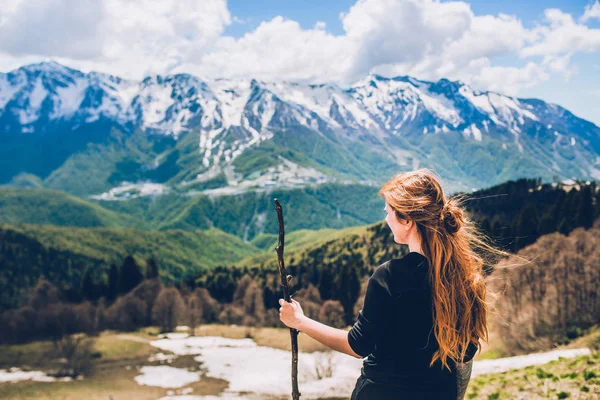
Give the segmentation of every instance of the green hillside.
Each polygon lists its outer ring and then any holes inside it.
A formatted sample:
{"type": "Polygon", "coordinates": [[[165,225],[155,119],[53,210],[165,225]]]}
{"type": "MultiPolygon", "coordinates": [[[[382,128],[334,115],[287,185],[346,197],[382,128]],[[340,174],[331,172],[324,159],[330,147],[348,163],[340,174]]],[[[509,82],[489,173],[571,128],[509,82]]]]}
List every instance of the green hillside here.
{"type": "Polygon", "coordinates": [[[143,228],[145,223],[133,217],[105,209],[98,205],[64,192],[35,188],[6,187],[0,187],[0,223],[19,224],[23,223],[41,225],[89,227],[136,227],[143,228]]]}
{"type": "Polygon", "coordinates": [[[382,200],[377,194],[377,187],[366,185],[325,184],[298,189],[278,189],[268,192],[248,192],[243,194],[211,197],[205,195],[187,196],[174,193],[115,201],[104,201],[79,198],[64,192],[36,188],[0,187],[0,223],[16,224],[31,224],[86,227],[128,227],[149,230],[164,230],[179,229],[191,231],[199,229],[206,230],[214,227],[248,241],[262,234],[277,234],[277,217],[274,206],[274,199],[278,198],[283,205],[286,219],[286,231],[290,232],[302,229],[318,230],[323,228],[338,229],[372,223],[381,218],[382,200]]]}
{"type": "Polygon", "coordinates": [[[34,285],[41,276],[45,277],[58,286],[68,290],[80,288],[82,275],[89,268],[93,269],[93,279],[97,282],[105,281],[111,263],[120,264],[129,253],[139,258],[145,259],[153,255],[159,262],[163,279],[167,282],[178,282],[203,270],[222,264],[230,264],[261,250],[254,246],[217,229],[190,231],[177,230],[161,231],[146,231],[131,229],[107,228],[82,228],[28,225],[16,226],[2,224],[0,230],[0,308],[15,305],[21,291],[34,285]]]}
{"type": "MultiPolygon", "coordinates": [[[[284,260],[286,261],[294,257],[302,256],[312,250],[331,245],[339,244],[343,247],[348,243],[359,237],[366,241],[373,239],[371,231],[376,227],[383,229],[383,223],[377,223],[371,226],[363,226],[346,228],[338,230],[329,229],[313,230],[300,230],[285,234],[284,253],[284,260]]],[[[235,265],[253,267],[262,264],[268,267],[275,267],[277,260],[273,258],[278,241],[278,235],[267,235],[263,234],[250,242],[257,247],[264,249],[265,253],[261,253],[250,256],[236,263],[235,265]]],[[[336,246],[332,246],[334,252],[336,246]]]]}
{"type": "Polygon", "coordinates": [[[248,192],[243,194],[213,197],[202,195],[190,197],[172,194],[154,198],[142,197],[124,201],[106,201],[98,202],[102,207],[148,221],[152,229],[182,229],[189,230],[215,227],[249,241],[261,234],[277,234],[278,224],[273,199],[278,198],[283,207],[287,232],[303,229],[319,230],[325,228],[338,229],[372,223],[382,218],[383,201],[377,194],[378,187],[363,185],[325,184],[298,189],[276,189],[269,192],[248,192]]]}

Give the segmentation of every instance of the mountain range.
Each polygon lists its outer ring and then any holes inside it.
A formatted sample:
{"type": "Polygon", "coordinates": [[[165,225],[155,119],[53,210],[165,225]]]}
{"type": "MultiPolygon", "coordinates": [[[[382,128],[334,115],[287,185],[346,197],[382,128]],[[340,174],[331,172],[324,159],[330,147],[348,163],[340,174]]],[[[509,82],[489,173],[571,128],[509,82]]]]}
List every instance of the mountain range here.
{"type": "Polygon", "coordinates": [[[53,62],[27,65],[0,76],[0,184],[41,187],[102,200],[118,200],[162,194],[217,196],[323,184],[348,184],[379,185],[397,172],[423,167],[434,169],[444,180],[447,191],[467,191],[522,177],[600,179],[600,128],[557,105],[534,99],[520,99],[495,93],[478,91],[463,83],[446,80],[428,82],[409,77],[387,78],[371,74],[346,89],[329,83],[320,85],[285,82],[264,82],[252,79],[204,79],[187,74],[149,76],[138,82],[96,72],[84,73],[53,62]]]}

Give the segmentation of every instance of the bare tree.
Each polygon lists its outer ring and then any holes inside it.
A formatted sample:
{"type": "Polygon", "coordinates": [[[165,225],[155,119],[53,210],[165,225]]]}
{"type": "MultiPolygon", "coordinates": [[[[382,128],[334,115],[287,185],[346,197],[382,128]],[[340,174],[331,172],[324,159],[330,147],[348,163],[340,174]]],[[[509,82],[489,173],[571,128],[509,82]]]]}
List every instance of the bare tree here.
{"type": "Polygon", "coordinates": [[[153,321],[160,326],[162,332],[170,332],[174,330],[179,322],[182,320],[185,314],[185,305],[180,293],[176,288],[165,288],[160,293],[157,298],[153,307],[153,321]]]}
{"type": "Polygon", "coordinates": [[[244,321],[245,316],[246,316],[244,311],[242,308],[232,304],[225,304],[222,310],[219,315],[219,321],[224,324],[242,325],[244,321]]]}
{"type": "Polygon", "coordinates": [[[326,300],[323,304],[320,310],[319,315],[319,319],[322,323],[338,328],[343,328],[345,324],[344,323],[344,311],[343,307],[339,301],[335,300],[326,300]]]}
{"type": "Polygon", "coordinates": [[[132,331],[145,325],[146,321],[145,315],[146,309],[144,302],[137,297],[129,294],[124,297],[119,298],[106,312],[107,320],[109,326],[114,329],[128,331],[132,331]]]}
{"type": "Polygon", "coordinates": [[[508,352],[514,354],[548,349],[558,343],[565,343],[581,334],[600,318],[600,248],[596,245],[600,240],[600,230],[597,226],[586,230],[579,228],[575,229],[567,237],[557,232],[542,236],[533,244],[519,251],[518,256],[522,256],[533,261],[514,269],[505,268],[500,262],[493,274],[498,277],[501,296],[498,300],[497,308],[499,312],[493,318],[500,320],[496,325],[500,332],[508,352]]]}
{"type": "Polygon", "coordinates": [[[199,297],[195,291],[187,296],[185,300],[186,306],[186,315],[187,323],[190,329],[191,336],[195,336],[195,329],[202,321],[203,309],[201,301],[199,297]]]}
{"type": "Polygon", "coordinates": [[[145,318],[145,325],[150,325],[152,321],[152,310],[156,299],[163,288],[162,284],[158,278],[153,279],[149,279],[145,280],[138,285],[133,289],[131,293],[138,298],[144,302],[146,309],[144,314],[145,318]]]}
{"type": "Polygon", "coordinates": [[[309,283],[308,287],[300,290],[295,294],[294,299],[295,299],[302,304],[303,311],[306,316],[313,319],[318,319],[320,310],[322,303],[321,297],[319,292],[317,288],[313,285],[309,283]]]}
{"type": "Polygon", "coordinates": [[[218,301],[212,297],[207,289],[198,287],[194,290],[195,295],[199,297],[202,308],[202,317],[204,322],[206,323],[217,322],[220,311],[220,305],[218,301]]]}
{"type": "Polygon", "coordinates": [[[56,338],[53,342],[53,347],[57,358],[64,360],[63,364],[57,375],[60,376],[68,376],[74,378],[80,375],[88,374],[92,369],[93,365],[92,358],[94,341],[82,334],[72,334],[56,338]]]}
{"type": "Polygon", "coordinates": [[[263,292],[256,282],[248,275],[244,275],[239,282],[233,297],[233,304],[234,306],[243,310],[245,315],[241,322],[243,325],[250,326],[261,326],[265,320],[265,312],[263,292]]]}

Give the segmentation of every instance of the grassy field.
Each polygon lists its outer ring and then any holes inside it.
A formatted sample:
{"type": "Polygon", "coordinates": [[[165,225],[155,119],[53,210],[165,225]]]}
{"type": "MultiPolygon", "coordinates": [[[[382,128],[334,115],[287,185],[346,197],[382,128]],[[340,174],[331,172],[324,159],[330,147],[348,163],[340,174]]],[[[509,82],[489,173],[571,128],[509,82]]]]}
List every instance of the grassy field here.
{"type": "MultiPolygon", "coordinates": [[[[93,373],[82,380],[69,382],[38,382],[26,381],[10,383],[0,383],[0,399],[28,400],[32,399],[73,400],[88,399],[93,400],[106,399],[148,400],[155,400],[172,392],[177,393],[177,389],[167,389],[137,385],[134,379],[142,365],[160,365],[148,361],[149,357],[160,352],[167,353],[150,345],[150,340],[157,340],[157,328],[147,328],[131,333],[104,332],[96,340],[94,348],[101,356],[95,360],[93,373]]],[[[0,346],[0,369],[20,367],[26,370],[51,370],[56,364],[52,351],[52,342],[42,341],[22,345],[0,346]]],[[[260,328],[219,325],[205,325],[196,330],[196,336],[220,336],[233,339],[252,338],[258,345],[290,350],[289,329],[271,328],[260,328]]],[[[228,386],[227,381],[204,376],[200,381],[186,386],[192,389],[195,395],[216,395],[224,391],[228,386]]],[[[325,347],[302,333],[299,337],[299,348],[305,352],[324,351],[325,347]]],[[[170,366],[181,368],[198,369],[198,363],[193,360],[193,356],[179,356],[170,366]]]]}
{"type": "MultiPolygon", "coordinates": [[[[170,393],[181,393],[180,389],[167,389],[138,385],[133,378],[139,374],[139,368],[144,365],[160,365],[148,361],[149,357],[162,351],[150,345],[150,341],[157,339],[158,329],[146,328],[133,333],[104,332],[96,340],[94,349],[98,354],[94,362],[94,371],[82,380],[49,383],[28,381],[11,383],[0,383],[0,399],[17,399],[21,400],[40,399],[62,400],[97,399],[155,400],[170,393]]],[[[600,352],[590,356],[584,356],[574,359],[563,359],[540,366],[474,377],[470,383],[466,398],[486,400],[503,399],[600,399],[600,352]]],[[[51,370],[55,364],[51,342],[42,341],[22,345],[0,346],[0,370],[12,367],[35,370],[51,370]]],[[[221,325],[204,325],[196,330],[196,336],[218,336],[235,339],[252,338],[258,345],[290,350],[290,330],[282,328],[261,328],[221,325]]],[[[203,376],[201,380],[185,387],[193,389],[193,395],[219,395],[229,386],[227,381],[203,376]]],[[[503,354],[499,339],[492,336],[489,345],[476,359],[494,358],[503,354]]],[[[322,351],[326,348],[306,335],[299,334],[299,349],[304,352],[322,351]]],[[[565,347],[577,347],[592,346],[600,340],[600,328],[595,330],[565,347]]],[[[169,366],[199,370],[199,366],[192,356],[180,356],[169,366]]]]}
{"type": "Polygon", "coordinates": [[[535,366],[500,373],[481,375],[473,378],[470,383],[466,395],[466,399],[480,399],[484,400],[505,399],[521,399],[526,400],[549,399],[600,399],[600,353],[571,359],[560,359],[541,366],[535,366]]]}

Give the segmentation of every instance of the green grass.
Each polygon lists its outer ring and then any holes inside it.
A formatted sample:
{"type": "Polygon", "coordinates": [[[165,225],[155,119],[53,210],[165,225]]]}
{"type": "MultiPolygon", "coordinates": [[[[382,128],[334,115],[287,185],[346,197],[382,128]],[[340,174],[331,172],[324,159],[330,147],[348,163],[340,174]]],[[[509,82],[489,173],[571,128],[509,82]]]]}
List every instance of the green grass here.
{"type": "Polygon", "coordinates": [[[541,366],[533,366],[522,369],[516,369],[501,373],[480,375],[471,379],[466,395],[467,399],[504,399],[523,398],[528,400],[547,399],[564,399],[568,398],[587,399],[597,399],[600,393],[600,379],[596,379],[600,371],[600,353],[570,359],[562,358],[541,366]]]}
{"type": "Polygon", "coordinates": [[[144,223],[129,216],[105,209],[93,203],[63,192],[36,188],[0,187],[0,223],[19,224],[24,222],[32,224],[63,226],[92,227],[129,227],[138,226],[143,227],[144,223]]]}

